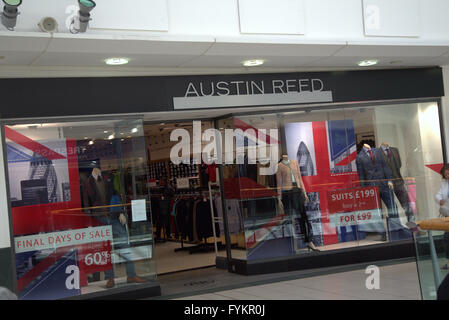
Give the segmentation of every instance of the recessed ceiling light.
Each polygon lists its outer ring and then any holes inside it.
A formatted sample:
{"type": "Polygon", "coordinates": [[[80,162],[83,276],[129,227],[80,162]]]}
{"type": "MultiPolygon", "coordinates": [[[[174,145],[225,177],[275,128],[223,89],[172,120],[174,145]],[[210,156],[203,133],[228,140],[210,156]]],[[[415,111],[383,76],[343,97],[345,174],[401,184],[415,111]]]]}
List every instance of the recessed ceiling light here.
{"type": "Polygon", "coordinates": [[[139,132],[138,131],[138,129],[136,128],[134,128],[130,131],[133,133],[139,132]]]}
{"type": "Polygon", "coordinates": [[[378,62],[378,60],[363,60],[358,62],[358,66],[364,67],[365,66],[369,66],[376,65],[378,62]]]}
{"type": "Polygon", "coordinates": [[[251,60],[247,60],[242,62],[243,65],[247,67],[258,66],[264,64],[265,61],[261,59],[253,59],[251,60]]]}
{"type": "Polygon", "coordinates": [[[123,65],[128,63],[129,61],[129,59],[127,58],[109,58],[105,60],[105,63],[108,65],[123,65]]]}

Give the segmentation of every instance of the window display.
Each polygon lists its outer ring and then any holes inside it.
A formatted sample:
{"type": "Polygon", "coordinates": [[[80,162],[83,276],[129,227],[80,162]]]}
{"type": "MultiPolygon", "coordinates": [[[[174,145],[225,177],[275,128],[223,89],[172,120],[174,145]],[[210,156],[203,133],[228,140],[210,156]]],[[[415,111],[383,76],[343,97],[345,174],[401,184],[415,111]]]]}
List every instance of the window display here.
{"type": "MultiPolygon", "coordinates": [[[[360,108],[343,108],[330,110],[295,111],[282,113],[232,117],[219,122],[221,127],[245,130],[249,128],[254,129],[253,138],[258,144],[265,142],[257,139],[258,132],[275,128],[279,131],[277,172],[273,175],[261,175],[261,163],[254,164],[224,165],[226,203],[238,199],[245,235],[247,260],[264,259],[306,253],[310,250],[331,250],[347,247],[410,239],[412,235],[405,224],[418,218],[430,215],[438,211],[428,199],[434,185],[433,181],[438,178],[433,168],[442,161],[441,137],[437,103],[422,103],[376,106],[360,108]],[[255,189],[260,196],[255,196],[255,189]]],[[[268,148],[275,150],[273,143],[267,143],[268,148]]],[[[245,152],[249,152],[249,141],[245,146],[245,152]]],[[[248,132],[248,141],[252,138],[248,132]]]]}
{"type": "Polygon", "coordinates": [[[130,182],[139,180],[147,172],[140,167],[146,163],[145,147],[142,143],[142,122],[131,121],[108,121],[29,124],[5,126],[9,186],[16,257],[18,295],[20,299],[55,299],[80,295],[84,293],[124,286],[130,283],[144,283],[154,278],[151,211],[143,206],[144,215],[137,220],[132,201],[140,199],[147,203],[147,189],[139,190],[130,182]]]}

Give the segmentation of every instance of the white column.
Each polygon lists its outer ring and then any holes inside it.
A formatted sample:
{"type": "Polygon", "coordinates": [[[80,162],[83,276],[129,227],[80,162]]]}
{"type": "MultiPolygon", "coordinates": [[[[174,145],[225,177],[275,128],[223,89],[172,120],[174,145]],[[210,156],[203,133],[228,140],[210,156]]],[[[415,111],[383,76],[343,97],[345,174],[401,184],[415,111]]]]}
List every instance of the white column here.
{"type": "Polygon", "coordinates": [[[443,72],[443,80],[445,91],[445,96],[442,97],[442,120],[444,128],[444,132],[443,133],[446,144],[445,149],[446,147],[446,155],[449,156],[449,66],[444,66],[443,68],[442,66],[443,72]]]}

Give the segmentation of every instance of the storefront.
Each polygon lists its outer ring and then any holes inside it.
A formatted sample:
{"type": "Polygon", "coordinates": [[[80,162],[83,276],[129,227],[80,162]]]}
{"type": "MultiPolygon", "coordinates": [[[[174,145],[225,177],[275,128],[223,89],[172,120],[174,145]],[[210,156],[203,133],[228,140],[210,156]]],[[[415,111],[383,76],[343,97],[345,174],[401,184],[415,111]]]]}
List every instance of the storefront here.
{"type": "Polygon", "coordinates": [[[21,299],[89,298],[127,294],[135,297],[161,294],[157,275],[210,265],[245,274],[253,274],[321,267],[414,256],[412,236],[404,223],[417,219],[432,217],[437,210],[433,195],[439,187],[438,167],[445,161],[440,99],[444,94],[441,68],[336,72],[118,78],[0,79],[1,110],[4,161],[11,231],[13,288],[21,299]]]}

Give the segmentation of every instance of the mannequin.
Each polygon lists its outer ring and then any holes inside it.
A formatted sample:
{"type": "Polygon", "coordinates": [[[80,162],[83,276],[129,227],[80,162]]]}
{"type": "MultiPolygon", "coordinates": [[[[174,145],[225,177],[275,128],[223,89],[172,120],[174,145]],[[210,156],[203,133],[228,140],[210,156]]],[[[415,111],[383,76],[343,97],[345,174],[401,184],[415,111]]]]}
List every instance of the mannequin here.
{"type": "MultiPolygon", "coordinates": [[[[388,212],[388,217],[397,217],[397,210],[392,194],[393,184],[391,181],[391,174],[380,149],[376,148],[372,148],[368,145],[364,143],[362,150],[357,154],[356,161],[358,175],[361,187],[372,186],[377,186],[379,190],[380,198],[387,208],[388,212]]],[[[383,223],[379,222],[376,230],[383,233],[383,240],[387,240],[383,223]]]]}
{"type": "Polygon", "coordinates": [[[282,160],[279,162],[276,174],[277,190],[278,200],[283,207],[287,214],[291,215],[292,217],[295,215],[299,217],[300,227],[304,234],[307,245],[311,250],[318,251],[318,250],[314,245],[312,241],[312,234],[311,236],[312,229],[306,213],[305,203],[309,202],[302,179],[298,162],[295,160],[289,160],[287,155],[282,155],[282,160]]]}
{"type": "Polygon", "coordinates": [[[380,148],[384,157],[386,163],[390,171],[391,177],[393,181],[393,187],[394,193],[399,201],[406,214],[408,222],[413,221],[414,217],[413,212],[410,207],[408,195],[403,178],[400,171],[402,165],[399,152],[397,148],[391,146],[385,141],[381,143],[380,148]]]}
{"type": "MultiPolygon", "coordinates": [[[[111,225],[112,229],[114,243],[119,242],[122,248],[129,247],[127,224],[127,220],[125,215],[122,211],[122,207],[111,207],[110,204],[116,204],[118,198],[121,203],[120,196],[114,191],[112,178],[106,176],[105,178],[99,168],[93,168],[91,174],[85,183],[85,197],[84,195],[85,206],[95,218],[105,225],[111,225]],[[91,209],[93,207],[99,207],[91,209]]],[[[121,255],[126,261],[127,283],[143,283],[147,281],[141,278],[136,275],[133,261],[125,254],[121,255]]],[[[114,276],[114,270],[105,270],[106,288],[111,288],[115,286],[114,276]]]]}
{"type": "Polygon", "coordinates": [[[97,208],[89,209],[89,212],[93,214],[95,217],[100,216],[105,216],[109,213],[105,206],[109,205],[109,201],[112,195],[112,191],[108,182],[102,175],[101,169],[96,167],[92,170],[91,174],[85,183],[85,189],[84,204],[86,208],[97,207],[101,208],[97,208]]]}

